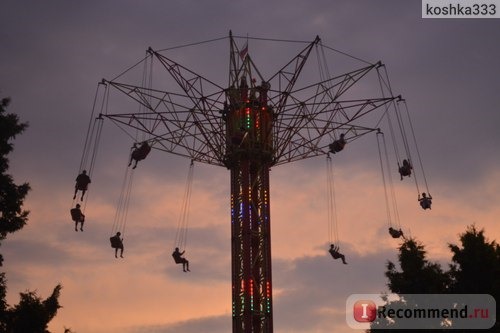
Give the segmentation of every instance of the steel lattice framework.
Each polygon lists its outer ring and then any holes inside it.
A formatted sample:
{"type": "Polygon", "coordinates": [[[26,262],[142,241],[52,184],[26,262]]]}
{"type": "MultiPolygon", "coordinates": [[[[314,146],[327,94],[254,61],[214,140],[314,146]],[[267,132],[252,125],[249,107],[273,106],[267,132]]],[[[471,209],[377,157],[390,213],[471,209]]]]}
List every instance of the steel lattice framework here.
{"type": "Polygon", "coordinates": [[[232,300],[233,332],[273,332],[273,319],[270,216],[269,172],[271,167],[328,153],[328,145],[341,133],[345,133],[347,140],[351,141],[377,129],[363,125],[360,119],[378,109],[382,114],[398,97],[382,93],[377,98],[351,98],[348,93],[370,72],[378,72],[381,63],[370,64],[341,75],[325,78],[310,84],[298,86],[298,81],[313,49],[323,46],[318,36],[275,73],[267,78],[262,76],[246,48],[238,48],[234,37],[230,34],[230,64],[228,86],[222,86],[198,74],[166,56],[164,52],[148,49],[146,58],[159,62],[181,92],[158,89],[147,84],[133,85],[113,80],[103,80],[107,87],[121,92],[140,104],[141,111],[132,113],[102,113],[126,131],[137,130],[146,133],[154,148],[186,157],[195,161],[224,167],[230,170],[231,184],[232,300]]]}

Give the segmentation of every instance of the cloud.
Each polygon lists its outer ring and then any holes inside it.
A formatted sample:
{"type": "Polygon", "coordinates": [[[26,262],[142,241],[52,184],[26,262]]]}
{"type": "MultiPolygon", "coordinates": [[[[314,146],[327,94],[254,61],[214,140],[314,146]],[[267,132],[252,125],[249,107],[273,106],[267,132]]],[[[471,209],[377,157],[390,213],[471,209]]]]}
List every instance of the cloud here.
{"type": "Polygon", "coordinates": [[[200,333],[207,332],[227,332],[231,331],[231,323],[226,316],[215,316],[211,317],[189,320],[184,322],[180,322],[175,324],[163,326],[162,325],[145,327],[134,328],[129,331],[131,333],[162,333],[179,332],[181,331],[186,333],[195,332],[200,333]]]}
{"type": "MultiPolygon", "coordinates": [[[[274,306],[274,327],[276,332],[329,332],[341,329],[346,330],[347,326],[345,322],[345,303],[348,296],[354,293],[378,293],[384,291],[380,286],[384,284],[383,270],[385,266],[380,264],[395,255],[394,250],[389,250],[375,255],[362,256],[354,254],[349,257],[349,265],[344,265],[334,260],[326,253],[320,256],[303,257],[292,260],[274,260],[274,283],[275,287],[274,306]],[[367,281],[365,273],[369,271],[372,278],[367,281]]],[[[131,332],[157,333],[179,332],[226,332],[230,330],[231,316],[227,314],[216,316],[212,316],[175,322],[167,325],[156,325],[133,328],[131,332]]]]}

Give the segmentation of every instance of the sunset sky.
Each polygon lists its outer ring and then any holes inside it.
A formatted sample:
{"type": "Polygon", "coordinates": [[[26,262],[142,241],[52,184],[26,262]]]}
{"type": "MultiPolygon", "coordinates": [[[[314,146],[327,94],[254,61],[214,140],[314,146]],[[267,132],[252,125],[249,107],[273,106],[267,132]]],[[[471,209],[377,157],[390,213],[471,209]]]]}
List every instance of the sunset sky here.
{"type": "MultiPolygon", "coordinates": [[[[24,207],[31,211],[28,225],[2,243],[9,304],[18,304],[20,291],[33,290],[46,298],[59,282],[63,287],[60,301],[63,307],[49,326],[51,333],[63,333],[66,326],[77,333],[190,333],[231,331],[229,171],[220,167],[195,164],[187,253],[192,272],[186,275],[170,258],[190,160],[154,150],[136,169],[125,240],[125,259],[116,259],[108,243],[131,141],[110,122],[105,122],[102,142],[89,194],[84,232],[75,232],[69,211],[96,87],[101,78],[111,79],[144,57],[146,48],[163,49],[178,45],[224,37],[232,30],[236,35],[291,40],[313,40],[318,34],[326,45],[371,62],[381,61],[386,65],[394,93],[406,98],[433,201],[432,211],[424,211],[418,206],[416,186],[411,179],[400,182],[397,174],[393,175],[402,229],[425,245],[430,260],[441,262],[445,270],[451,258],[447,243],[458,243],[459,234],[474,222],[490,240],[500,240],[500,111],[500,19],[421,19],[421,1],[378,0],[334,1],[321,0],[193,1],[65,1],[3,0],[0,13],[0,98],[12,97],[8,110],[30,124],[26,132],[16,138],[9,171],[17,183],[29,182],[32,188],[24,207]]],[[[384,273],[387,260],[395,261],[399,242],[388,235],[383,189],[375,134],[353,142],[335,160],[335,180],[339,235],[348,266],[332,260],[327,253],[328,235],[325,157],[320,157],[271,168],[271,210],[275,332],[336,333],[352,332],[345,322],[345,301],[350,294],[387,292],[384,273]]],[[[199,73],[222,85],[227,85],[227,67],[221,72],[210,66],[201,66],[199,73]]],[[[190,52],[185,55],[187,63],[204,62],[211,54],[190,52]]],[[[284,63],[296,54],[289,52],[272,54],[284,63]]],[[[218,55],[227,56],[228,41],[221,43],[218,55]]]]}

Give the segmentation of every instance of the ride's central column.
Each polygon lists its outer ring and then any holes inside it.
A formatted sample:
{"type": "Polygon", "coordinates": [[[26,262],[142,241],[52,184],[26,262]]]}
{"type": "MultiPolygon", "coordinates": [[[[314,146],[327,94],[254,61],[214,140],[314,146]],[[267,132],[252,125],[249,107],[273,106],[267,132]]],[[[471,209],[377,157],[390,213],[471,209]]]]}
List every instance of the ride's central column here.
{"type": "Polygon", "coordinates": [[[272,126],[272,110],[268,107],[267,98],[268,84],[264,82],[259,86],[248,87],[246,79],[242,77],[238,87],[230,87],[227,92],[228,99],[223,114],[226,125],[226,149],[225,164],[231,172],[231,223],[232,245],[232,304],[233,332],[256,333],[273,331],[272,308],[271,240],[270,230],[269,171],[273,161],[272,126]]]}

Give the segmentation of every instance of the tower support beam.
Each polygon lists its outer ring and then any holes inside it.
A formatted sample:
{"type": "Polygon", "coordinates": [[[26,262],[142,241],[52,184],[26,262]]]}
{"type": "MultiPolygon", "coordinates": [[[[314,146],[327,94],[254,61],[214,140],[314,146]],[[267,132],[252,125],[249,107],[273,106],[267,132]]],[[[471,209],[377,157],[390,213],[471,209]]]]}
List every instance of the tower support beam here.
{"type": "Polygon", "coordinates": [[[272,332],[272,286],[269,194],[269,165],[256,160],[244,159],[231,169],[231,224],[232,246],[232,281],[233,317],[233,332],[255,333],[259,332],[266,333],[272,332]]]}
{"type": "Polygon", "coordinates": [[[250,73],[244,70],[228,91],[227,99],[229,102],[224,109],[224,119],[226,123],[226,148],[225,163],[231,174],[231,225],[232,247],[232,272],[233,332],[250,333],[269,333],[273,332],[272,307],[271,246],[270,229],[269,186],[269,172],[273,161],[272,130],[272,111],[267,104],[267,95],[268,85],[253,86],[250,73]],[[246,78],[250,78],[250,87],[246,78]]]}

